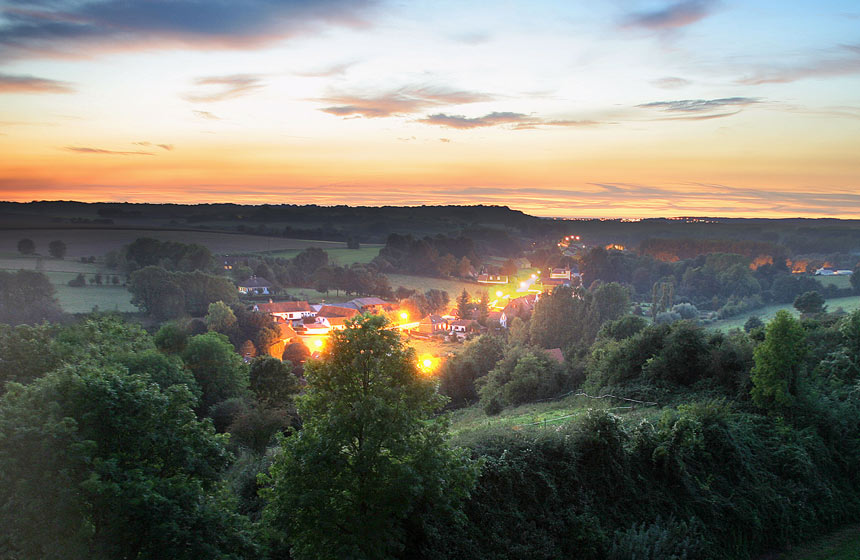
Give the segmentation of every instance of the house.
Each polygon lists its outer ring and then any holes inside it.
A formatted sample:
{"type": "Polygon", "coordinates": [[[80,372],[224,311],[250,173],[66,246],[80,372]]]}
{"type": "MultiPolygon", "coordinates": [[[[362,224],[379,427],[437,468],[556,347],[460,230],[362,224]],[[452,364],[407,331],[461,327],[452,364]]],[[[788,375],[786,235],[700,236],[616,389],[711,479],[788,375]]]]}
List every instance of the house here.
{"type": "Polygon", "coordinates": [[[350,301],[349,304],[357,309],[361,313],[366,313],[379,314],[386,311],[391,311],[396,307],[395,304],[391,303],[376,297],[367,297],[363,298],[356,298],[350,301]]]}
{"type": "Polygon", "coordinates": [[[564,364],[564,357],[561,348],[554,348],[552,349],[544,349],[545,354],[551,359],[559,363],[560,364],[564,364]]]}
{"type": "Polygon", "coordinates": [[[331,330],[344,330],[346,327],[346,322],[350,318],[342,317],[323,317],[319,320],[319,324],[325,325],[327,327],[331,330]]]}
{"type": "Polygon", "coordinates": [[[311,323],[306,323],[303,325],[302,334],[305,336],[315,336],[326,335],[330,332],[331,328],[330,326],[321,322],[313,322],[311,323]]]}
{"type": "Polygon", "coordinates": [[[276,327],[278,331],[279,341],[285,344],[289,344],[298,338],[298,334],[296,332],[291,326],[286,323],[276,323],[276,327]]]}
{"type": "Polygon", "coordinates": [[[306,317],[313,317],[317,314],[306,301],[292,302],[293,301],[281,302],[272,302],[271,300],[267,303],[254,304],[253,310],[266,313],[278,319],[286,321],[299,321],[306,317]]]}
{"type": "Polygon", "coordinates": [[[342,317],[343,318],[351,318],[360,313],[357,309],[350,307],[327,305],[322,305],[316,314],[317,322],[319,322],[324,318],[342,317]]]}
{"type": "Polygon", "coordinates": [[[505,284],[509,283],[508,275],[490,274],[480,274],[477,278],[477,283],[488,284],[505,284]]]}
{"type": "Polygon", "coordinates": [[[489,323],[499,323],[501,319],[502,313],[501,311],[490,311],[487,316],[487,319],[489,323]]]}
{"type": "Polygon", "coordinates": [[[831,267],[823,267],[816,270],[814,274],[822,276],[839,275],[852,275],[853,271],[849,269],[835,269],[831,267]]]}
{"type": "Polygon", "coordinates": [[[460,338],[464,337],[468,333],[480,331],[480,326],[475,320],[469,319],[455,319],[448,321],[449,328],[452,334],[457,334],[460,338]]]}
{"type": "Polygon", "coordinates": [[[255,276],[251,276],[250,278],[237,284],[238,291],[243,294],[250,295],[265,295],[270,294],[271,284],[269,281],[264,278],[255,276]]]}
{"type": "Polygon", "coordinates": [[[439,315],[429,315],[421,320],[418,327],[418,332],[425,334],[433,334],[442,333],[448,330],[448,321],[439,315]]]}
{"type": "Polygon", "coordinates": [[[554,268],[550,270],[549,278],[554,279],[565,279],[569,281],[571,278],[571,270],[568,266],[564,268],[554,268]]]}
{"type": "Polygon", "coordinates": [[[519,317],[525,320],[529,318],[538,299],[538,294],[529,294],[529,295],[513,299],[509,303],[503,310],[499,319],[499,322],[502,327],[508,328],[510,323],[514,318],[519,317]]]}

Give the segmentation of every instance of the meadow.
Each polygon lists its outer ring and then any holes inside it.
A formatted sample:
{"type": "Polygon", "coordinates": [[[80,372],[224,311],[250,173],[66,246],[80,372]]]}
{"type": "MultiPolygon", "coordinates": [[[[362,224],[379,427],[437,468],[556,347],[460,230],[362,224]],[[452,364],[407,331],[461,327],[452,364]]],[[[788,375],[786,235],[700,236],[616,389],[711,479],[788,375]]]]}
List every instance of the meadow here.
{"type": "MultiPolygon", "coordinates": [[[[325,250],[328,254],[330,263],[342,266],[348,266],[356,263],[365,264],[371,262],[378,254],[383,245],[362,245],[360,249],[350,249],[345,247],[344,243],[338,242],[310,241],[305,243],[317,243],[319,244],[328,243],[332,244],[327,246],[319,245],[310,245],[313,246],[319,246],[325,250]]],[[[300,253],[303,248],[297,248],[293,249],[274,251],[266,254],[266,256],[289,259],[293,258],[300,253]]]]}
{"type": "MultiPolygon", "coordinates": [[[[714,330],[727,331],[736,328],[742,329],[746,321],[752,316],[757,316],[765,322],[770,321],[776,314],[779,310],[786,310],[798,317],[800,313],[794,308],[792,304],[780,304],[768,306],[727,319],[713,322],[707,327],[714,330]]],[[[860,296],[849,296],[851,297],[833,298],[826,300],[827,310],[832,312],[840,308],[849,313],[860,308],[860,296]]]]}
{"type": "Polygon", "coordinates": [[[409,289],[413,289],[422,293],[432,289],[443,290],[447,292],[452,301],[465,289],[474,298],[478,298],[480,293],[485,290],[494,289],[498,289],[494,286],[489,286],[476,283],[450,279],[434,278],[421,276],[394,274],[386,274],[393,289],[402,286],[409,289]]]}

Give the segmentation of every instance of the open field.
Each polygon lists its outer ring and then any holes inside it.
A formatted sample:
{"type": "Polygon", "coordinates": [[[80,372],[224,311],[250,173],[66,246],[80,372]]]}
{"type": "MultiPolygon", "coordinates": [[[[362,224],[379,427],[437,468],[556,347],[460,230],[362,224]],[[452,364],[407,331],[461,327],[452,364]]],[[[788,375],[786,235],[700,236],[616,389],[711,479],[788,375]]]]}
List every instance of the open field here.
{"type": "Polygon", "coordinates": [[[777,560],[855,560],[860,558],[860,525],[851,525],[831,534],[794,549],[777,557],[777,560]]]}
{"type": "Polygon", "coordinates": [[[456,354],[463,350],[464,343],[456,342],[441,341],[435,338],[429,339],[409,338],[405,340],[409,346],[415,349],[417,354],[420,356],[425,354],[429,354],[436,357],[446,357],[450,354],[456,354]]]}
{"type": "MultiPolygon", "coordinates": [[[[2,255],[0,259],[0,269],[12,272],[22,269],[40,269],[55,287],[58,300],[63,310],[69,313],[78,313],[91,312],[95,306],[104,311],[137,312],[137,307],[131,304],[131,295],[123,285],[112,285],[110,281],[115,272],[98,265],[67,259],[63,260],[48,258],[39,259],[31,257],[2,255]],[[68,282],[79,274],[83,273],[87,281],[87,286],[77,288],[68,286],[68,282]],[[91,285],[90,281],[98,273],[102,273],[104,285],[100,286],[91,285]]],[[[121,282],[124,276],[118,275],[121,282]]]]}
{"type": "Polygon", "coordinates": [[[452,301],[461,293],[464,288],[468,291],[470,295],[476,298],[483,290],[496,289],[496,287],[479,284],[475,282],[467,282],[456,280],[397,274],[387,274],[392,288],[395,289],[400,286],[424,292],[431,289],[437,289],[447,291],[452,301]]]}
{"type": "MultiPolygon", "coordinates": [[[[345,247],[343,243],[335,243],[339,246],[325,247],[320,247],[326,250],[331,263],[343,266],[350,265],[356,263],[369,263],[378,255],[382,245],[364,245],[359,249],[349,249],[345,247]]],[[[278,251],[274,251],[265,255],[267,256],[290,259],[300,253],[302,249],[297,248],[288,250],[278,251]]],[[[307,243],[326,243],[310,241],[307,243]]]]}
{"type": "Polygon", "coordinates": [[[815,278],[821,282],[825,286],[829,285],[833,285],[838,288],[845,289],[851,287],[850,279],[851,277],[847,275],[834,275],[832,276],[815,276],[815,278]]]}
{"type": "Polygon", "coordinates": [[[508,427],[513,430],[550,427],[570,421],[592,409],[610,410],[614,413],[637,417],[652,415],[658,408],[652,407],[640,407],[632,410],[624,404],[616,401],[590,399],[586,397],[572,395],[561,399],[544,402],[525,404],[517,407],[506,409],[496,416],[487,416],[479,406],[473,406],[451,412],[451,434],[456,434],[492,426],[508,427]]]}
{"type": "MultiPolygon", "coordinates": [[[[800,316],[792,304],[781,304],[768,306],[724,320],[714,322],[707,327],[711,329],[726,331],[736,328],[742,328],[747,319],[752,316],[757,316],[765,322],[767,322],[773,318],[779,310],[787,310],[796,316],[800,316]]],[[[860,308],[860,296],[850,296],[852,297],[834,298],[826,300],[827,307],[828,311],[834,311],[839,307],[850,313],[860,308]]]]}
{"type": "Polygon", "coordinates": [[[148,237],[166,241],[179,241],[185,243],[195,243],[208,247],[214,254],[252,253],[282,251],[299,251],[308,247],[319,247],[325,249],[345,249],[345,243],[341,242],[288,239],[283,238],[213,232],[154,229],[117,229],[101,228],[79,229],[14,229],[0,230],[0,254],[17,254],[17,242],[24,237],[34,240],[38,254],[48,255],[47,248],[51,240],[63,240],[68,248],[67,258],[74,258],[82,256],[101,256],[110,251],[118,249],[140,237],[148,237]]]}

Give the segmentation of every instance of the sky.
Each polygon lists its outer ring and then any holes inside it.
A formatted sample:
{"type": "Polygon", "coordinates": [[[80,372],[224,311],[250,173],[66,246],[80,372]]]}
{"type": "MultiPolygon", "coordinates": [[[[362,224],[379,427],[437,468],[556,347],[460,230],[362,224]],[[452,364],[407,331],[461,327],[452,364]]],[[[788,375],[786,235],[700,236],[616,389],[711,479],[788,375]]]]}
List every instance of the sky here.
{"type": "Polygon", "coordinates": [[[355,0],[0,0],[0,201],[50,200],[358,205],[503,204],[539,216],[582,217],[728,216],[860,218],[860,3],[856,1],[809,1],[651,0],[426,2],[355,0]]]}

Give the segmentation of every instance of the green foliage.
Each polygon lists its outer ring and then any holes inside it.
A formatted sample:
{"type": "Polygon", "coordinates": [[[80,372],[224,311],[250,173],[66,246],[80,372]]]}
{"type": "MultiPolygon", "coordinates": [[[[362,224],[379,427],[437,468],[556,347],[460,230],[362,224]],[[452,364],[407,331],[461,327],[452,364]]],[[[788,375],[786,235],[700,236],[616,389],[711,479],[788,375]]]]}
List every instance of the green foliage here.
{"type": "Polygon", "coordinates": [[[463,351],[445,362],[440,372],[440,392],[450,399],[450,406],[455,408],[464,406],[477,400],[478,396],[475,386],[475,381],[489,372],[503,356],[504,344],[500,338],[490,335],[483,335],[465,344],[463,351]]]}
{"type": "Polygon", "coordinates": [[[188,244],[170,241],[161,241],[150,238],[139,238],[123,248],[123,259],[129,272],[150,266],[159,266],[171,270],[184,271],[207,270],[211,268],[214,263],[214,259],[209,249],[201,245],[195,244],[188,244]]]}
{"type": "Polygon", "coordinates": [[[817,291],[809,291],[799,295],[798,295],[793,304],[796,309],[804,314],[814,314],[823,313],[826,309],[824,297],[817,291]]]}
{"type": "Polygon", "coordinates": [[[32,324],[47,320],[56,320],[62,315],[62,311],[56,298],[55,289],[46,276],[42,273],[30,270],[20,270],[15,273],[0,271],[0,323],[15,325],[25,323],[32,324]]]}
{"type": "Polygon", "coordinates": [[[748,318],[743,327],[744,331],[748,333],[755,329],[760,328],[764,326],[764,322],[757,316],[753,315],[748,318]]]}
{"type": "Polygon", "coordinates": [[[253,359],[250,363],[250,388],[256,396],[258,401],[262,404],[281,408],[290,406],[294,395],[299,392],[300,387],[298,380],[292,371],[292,365],[288,362],[284,362],[277,358],[266,356],[262,356],[253,359]]]}
{"type": "Polygon", "coordinates": [[[630,303],[628,291],[617,283],[598,284],[588,291],[575,293],[569,288],[561,287],[554,290],[552,294],[543,296],[537,303],[530,321],[530,341],[541,348],[567,348],[591,343],[595,338],[602,324],[619,318],[628,312],[630,303]]]}
{"type": "Polygon", "coordinates": [[[496,403],[506,406],[513,406],[555,396],[561,393],[566,387],[567,377],[562,366],[552,359],[543,350],[522,346],[508,346],[503,357],[487,375],[478,379],[477,385],[482,405],[491,409],[497,408],[496,403]]]}
{"type": "Polygon", "coordinates": [[[650,324],[644,318],[632,315],[628,315],[619,319],[605,323],[598,333],[598,339],[607,339],[622,340],[630,337],[645,329],[650,324]]]}
{"type": "Polygon", "coordinates": [[[234,313],[230,307],[222,301],[219,300],[208,305],[208,313],[204,319],[206,323],[208,330],[219,332],[225,334],[236,324],[237,319],[234,313]]]}
{"type": "Polygon", "coordinates": [[[475,469],[459,452],[446,447],[444,422],[430,420],[443,402],[431,382],[418,374],[414,352],[406,349],[397,332],[386,329],[383,317],[362,315],[346,330],[333,333],[330,348],[321,361],[310,363],[305,370],[310,383],[298,406],[304,423],[301,433],[282,441],[282,449],[271,468],[270,487],[266,492],[266,518],[272,530],[285,531],[294,558],[384,558],[401,552],[407,544],[407,530],[421,534],[425,529],[422,520],[432,512],[454,512],[469,490],[475,469]]]}
{"type": "Polygon", "coordinates": [[[215,435],[210,423],[197,421],[193,411],[195,401],[176,359],[163,358],[152,350],[152,342],[144,332],[112,317],[98,317],[57,332],[50,350],[74,365],[64,365],[25,386],[13,383],[0,401],[0,518],[6,535],[1,546],[14,558],[238,558],[254,552],[244,523],[219,489],[218,477],[228,458],[221,439],[215,435]]]}
{"type": "Polygon", "coordinates": [[[132,303],[148,314],[160,320],[175,318],[187,314],[194,316],[201,316],[207,313],[210,303],[221,301],[232,304],[238,300],[235,285],[227,278],[197,271],[191,272],[170,272],[158,266],[148,266],[131,273],[129,281],[129,290],[132,295],[132,303]]]}
{"type": "Polygon", "coordinates": [[[767,327],[765,340],[755,348],[754,356],[755,364],[751,372],[753,386],[751,394],[754,403],[763,408],[778,411],[784,411],[792,405],[797,395],[798,380],[806,351],[805,333],[800,323],[786,311],[779,311],[767,327]]]}
{"type": "Polygon", "coordinates": [[[628,560],[632,559],[643,560],[695,560],[707,558],[705,538],[706,527],[696,518],[692,518],[689,522],[672,519],[665,521],[659,518],[649,525],[644,522],[617,533],[612,546],[607,555],[607,560],[628,560]]]}
{"type": "Polygon", "coordinates": [[[470,317],[471,308],[470,299],[469,293],[464,288],[462,292],[457,299],[457,303],[458,317],[462,319],[466,319],[470,317]]]}
{"type": "Polygon", "coordinates": [[[177,354],[183,351],[187,343],[188,333],[185,326],[176,321],[170,321],[161,326],[154,336],[154,342],[157,348],[164,353],[173,354],[177,354]]]}
{"type": "Polygon", "coordinates": [[[195,378],[202,391],[200,410],[205,414],[214,405],[229,398],[245,396],[249,385],[248,367],[234,350],[227,337],[219,333],[210,332],[189,338],[186,347],[181,354],[182,359],[195,378]]]}
{"type": "Polygon", "coordinates": [[[5,381],[13,381],[23,383],[28,383],[58,366],[62,358],[50,349],[58,327],[48,324],[36,326],[20,325],[16,327],[0,324],[0,395],[4,390],[5,381]]]}

